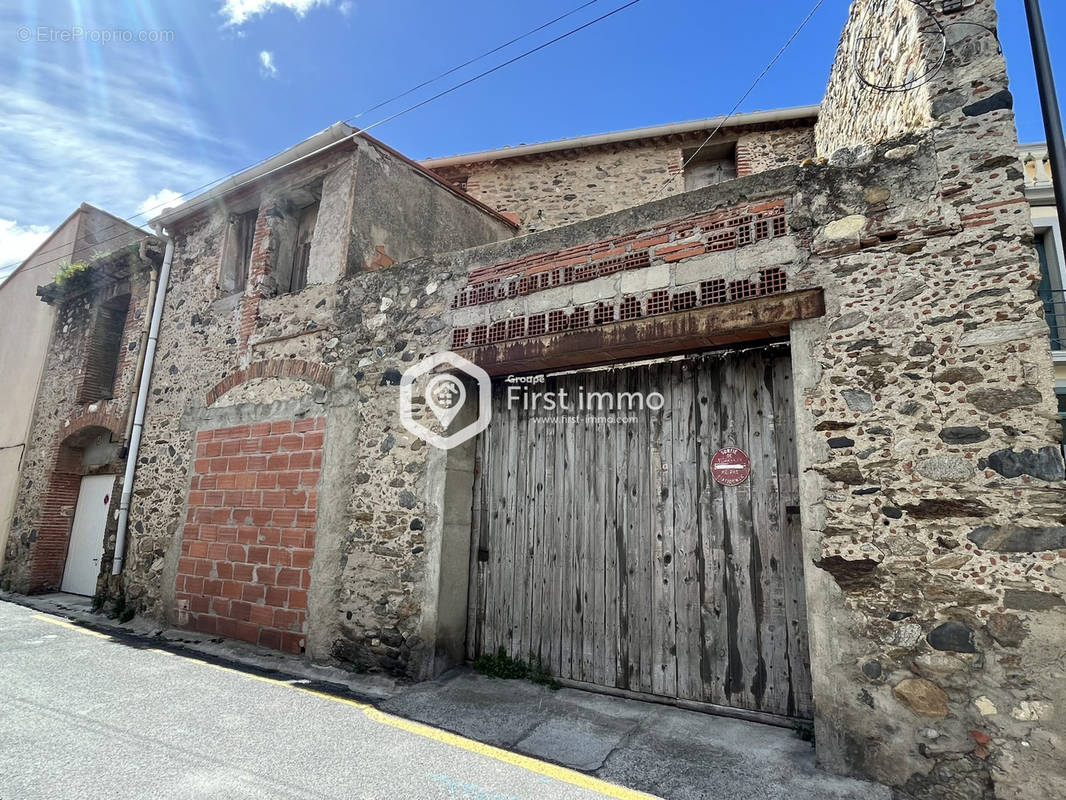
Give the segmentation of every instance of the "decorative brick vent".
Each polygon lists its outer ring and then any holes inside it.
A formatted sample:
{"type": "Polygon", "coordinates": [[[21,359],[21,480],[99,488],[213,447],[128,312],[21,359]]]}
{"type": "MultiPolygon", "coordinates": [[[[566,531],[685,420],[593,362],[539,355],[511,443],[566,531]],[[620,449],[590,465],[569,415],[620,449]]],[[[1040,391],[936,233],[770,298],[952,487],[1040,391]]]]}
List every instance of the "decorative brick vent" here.
{"type": "Polygon", "coordinates": [[[305,645],[307,600],[316,524],[316,491],[322,460],[325,418],[253,424],[199,432],[176,584],[179,624],[206,633],[230,637],[289,652],[301,653],[305,645]]]}
{"type": "Polygon", "coordinates": [[[773,267],[760,271],[760,280],[756,283],[745,279],[730,281],[718,278],[701,282],[697,288],[683,288],[672,293],[664,289],[650,292],[644,300],[634,295],[627,295],[616,304],[606,301],[567,310],[556,310],[496,322],[489,326],[460,327],[453,330],[451,348],[456,349],[493,344],[503,341],[528,338],[580,328],[608,324],[615,321],[627,321],[647,316],[687,311],[691,309],[780,293],[787,291],[787,275],[781,268],[773,267]]]}
{"type": "Polygon", "coordinates": [[[508,299],[563,285],[578,283],[622,271],[647,267],[656,261],[674,262],[706,253],[730,250],[764,240],[784,236],[787,232],[784,200],[765,203],[744,205],[684,219],[656,228],[637,232],[613,239],[546,253],[539,253],[471,271],[467,285],[458,292],[452,303],[453,308],[481,305],[508,299]]]}

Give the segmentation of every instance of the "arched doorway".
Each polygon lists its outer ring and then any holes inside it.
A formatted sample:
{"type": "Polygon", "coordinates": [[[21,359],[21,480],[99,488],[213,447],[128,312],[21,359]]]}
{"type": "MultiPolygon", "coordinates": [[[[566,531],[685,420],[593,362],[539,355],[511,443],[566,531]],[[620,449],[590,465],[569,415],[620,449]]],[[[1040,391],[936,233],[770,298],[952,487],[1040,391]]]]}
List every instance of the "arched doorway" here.
{"type": "Polygon", "coordinates": [[[109,523],[113,522],[110,512],[115,501],[116,478],[121,467],[120,442],[116,441],[111,429],[96,425],[89,425],[71,434],[60,444],[42,508],[34,550],[30,592],[39,592],[60,590],[76,594],[93,595],[103,566],[109,523]]]}

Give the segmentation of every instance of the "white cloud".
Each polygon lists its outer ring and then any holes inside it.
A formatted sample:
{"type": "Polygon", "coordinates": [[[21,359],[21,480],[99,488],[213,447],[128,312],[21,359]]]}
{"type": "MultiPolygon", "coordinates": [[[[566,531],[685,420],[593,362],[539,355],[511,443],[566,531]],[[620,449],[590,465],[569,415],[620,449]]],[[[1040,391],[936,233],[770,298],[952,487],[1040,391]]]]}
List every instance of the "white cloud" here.
{"type": "Polygon", "coordinates": [[[274,61],[274,54],[270,51],[264,50],[259,52],[259,59],[261,67],[260,73],[265,77],[274,78],[278,77],[278,71],[274,61]]]}
{"type": "Polygon", "coordinates": [[[338,9],[342,15],[349,17],[355,12],[355,3],[350,0],[344,0],[338,5],[338,9]]]}
{"type": "Polygon", "coordinates": [[[221,10],[226,26],[238,26],[257,16],[266,14],[276,8],[288,9],[299,17],[303,17],[312,8],[318,5],[330,5],[333,0],[225,0],[221,10]]]}
{"type": "Polygon", "coordinates": [[[169,188],[165,188],[147,197],[138,207],[138,213],[145,215],[145,219],[149,220],[161,214],[165,209],[175,207],[181,203],[182,194],[169,188]]]}
{"type": "MultiPolygon", "coordinates": [[[[35,232],[33,226],[51,225],[69,215],[83,200],[122,217],[144,208],[150,195],[159,194],[159,202],[169,198],[159,187],[174,186],[184,191],[208,183],[248,158],[212,134],[207,123],[186,103],[167,77],[123,63],[96,75],[90,83],[79,67],[37,62],[28,81],[0,84],[0,201],[0,219],[15,220],[23,231],[35,232]]],[[[13,259],[0,260],[0,266],[13,259]]],[[[9,235],[18,231],[9,227],[9,235]]]]}
{"type": "Polygon", "coordinates": [[[0,219],[0,282],[20,263],[50,234],[51,230],[48,226],[40,225],[21,225],[14,220],[0,219]]]}

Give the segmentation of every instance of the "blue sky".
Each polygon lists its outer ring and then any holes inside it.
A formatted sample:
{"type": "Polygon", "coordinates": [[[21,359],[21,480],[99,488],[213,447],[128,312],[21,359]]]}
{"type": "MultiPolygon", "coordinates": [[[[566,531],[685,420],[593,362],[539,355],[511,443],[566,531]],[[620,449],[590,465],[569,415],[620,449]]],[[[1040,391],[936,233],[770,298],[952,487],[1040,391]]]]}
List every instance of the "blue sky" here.
{"type": "MultiPolygon", "coordinates": [[[[501,3],[497,0],[219,0],[118,2],[111,0],[0,0],[0,215],[0,270],[25,255],[83,200],[123,217],[248,165],[576,7],[582,0],[501,3]],[[114,30],[157,41],[102,41],[114,30]]],[[[812,6],[814,0],[771,0],[762,4],[712,0],[643,0],[621,13],[497,73],[374,130],[374,134],[415,159],[523,143],[710,116],[728,111],[812,6]]],[[[848,0],[827,0],[813,21],[740,110],[747,111],[819,102],[846,15],[848,0]]],[[[1023,142],[1042,140],[1043,135],[1021,0],[1000,0],[1001,26],[1023,142]]],[[[355,121],[366,125],[621,4],[622,0],[598,0],[557,25],[406,99],[355,121]]],[[[1060,87],[1066,87],[1066,2],[1046,0],[1044,12],[1060,87]]]]}

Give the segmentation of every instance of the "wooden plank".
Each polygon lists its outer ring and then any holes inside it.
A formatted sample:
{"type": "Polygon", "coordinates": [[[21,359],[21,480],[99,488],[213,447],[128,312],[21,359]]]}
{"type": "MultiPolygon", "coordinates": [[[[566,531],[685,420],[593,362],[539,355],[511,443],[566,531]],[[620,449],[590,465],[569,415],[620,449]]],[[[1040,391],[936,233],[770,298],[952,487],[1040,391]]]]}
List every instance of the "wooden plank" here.
{"type": "MultiPolygon", "coordinates": [[[[558,676],[569,676],[568,656],[564,658],[562,645],[566,563],[567,557],[566,542],[569,525],[565,510],[567,473],[565,427],[564,423],[556,422],[554,444],[554,529],[552,538],[551,571],[553,586],[551,603],[552,613],[551,637],[553,650],[552,673],[558,676]]],[[[559,387],[567,387],[565,376],[550,380],[557,392],[559,387]]]]}
{"type": "MultiPolygon", "coordinates": [[[[599,643],[595,640],[596,615],[594,601],[595,574],[600,568],[596,563],[596,550],[595,541],[598,537],[593,530],[593,526],[600,523],[596,501],[596,485],[600,468],[598,461],[602,442],[596,421],[601,411],[586,407],[582,416],[582,425],[577,433],[580,440],[576,450],[578,462],[577,475],[581,485],[578,521],[579,529],[577,539],[580,545],[577,560],[578,589],[577,600],[580,604],[579,616],[580,624],[575,626],[575,647],[581,654],[580,672],[582,680],[595,683],[595,650],[599,643]]],[[[587,397],[599,391],[600,373],[593,372],[584,374],[582,382],[587,397]]]]}
{"type": "Polygon", "coordinates": [[[751,401],[751,474],[748,481],[751,487],[753,528],[751,575],[760,656],[751,684],[757,709],[782,715],[787,704],[789,678],[786,664],[787,636],[783,582],[777,576],[783,558],[780,525],[780,500],[778,484],[778,464],[773,386],[773,351],[754,351],[751,355],[751,377],[753,381],[751,401]]]}
{"type": "Polygon", "coordinates": [[[530,582],[529,507],[531,495],[528,481],[530,450],[529,441],[529,413],[519,407],[507,413],[516,420],[516,428],[514,496],[514,540],[512,606],[512,629],[511,652],[513,657],[525,660],[529,658],[529,606],[530,582]]]}
{"type": "MultiPolygon", "coordinates": [[[[607,504],[605,500],[606,492],[613,475],[608,474],[613,460],[613,437],[618,424],[591,425],[590,429],[596,449],[595,459],[590,466],[589,543],[589,590],[588,613],[592,620],[591,628],[586,624],[586,651],[591,650],[591,675],[586,678],[599,685],[613,684],[613,671],[609,678],[606,667],[608,655],[614,646],[607,636],[606,621],[605,576],[606,572],[606,547],[609,525],[607,504]]],[[[596,392],[608,391],[609,372],[598,371],[592,384],[596,392]]]]}
{"type": "Polygon", "coordinates": [[[673,452],[675,446],[673,424],[676,399],[682,394],[680,365],[675,362],[662,365],[652,372],[653,378],[647,389],[646,399],[656,393],[662,397],[663,407],[658,409],[648,408],[652,478],[651,507],[652,580],[651,585],[652,615],[652,685],[654,694],[675,696],[677,691],[677,664],[675,622],[674,570],[674,504],[672,473],[674,469],[673,452]]]}
{"type": "MultiPolygon", "coordinates": [[[[729,705],[752,709],[757,707],[751,689],[759,658],[759,640],[756,632],[758,623],[753,596],[751,569],[753,551],[751,489],[750,481],[734,487],[724,487],[726,522],[723,546],[726,553],[727,635],[729,642],[729,656],[726,675],[726,692],[729,705]]],[[[751,361],[738,358],[727,372],[732,378],[730,395],[734,408],[731,427],[726,441],[745,450],[750,449],[751,435],[749,414],[751,394],[751,361]]]]}
{"type": "Polygon", "coordinates": [[[711,476],[710,463],[715,452],[721,447],[732,409],[725,397],[724,377],[725,369],[720,359],[701,359],[697,383],[699,419],[697,460],[699,485],[699,507],[698,592],[700,599],[701,648],[700,667],[704,701],[726,706],[725,679],[728,662],[728,645],[725,594],[725,552],[723,547],[725,524],[724,493],[711,476]]]}
{"type": "MultiPolygon", "coordinates": [[[[539,562],[542,571],[540,580],[542,603],[541,647],[542,661],[554,675],[558,675],[558,567],[557,563],[558,553],[557,541],[559,524],[556,505],[557,481],[556,462],[558,427],[545,410],[542,417],[545,430],[544,525],[543,548],[539,562]]],[[[554,387],[554,380],[545,384],[545,388],[554,387]]]]}
{"type": "MultiPolygon", "coordinates": [[[[565,464],[564,475],[563,534],[561,546],[563,557],[561,620],[561,674],[571,678],[576,678],[573,642],[575,598],[576,547],[575,508],[576,474],[575,465],[576,439],[576,424],[571,418],[577,414],[576,407],[572,405],[562,411],[563,416],[564,452],[565,464]]],[[[568,397],[574,398],[578,390],[578,380],[575,375],[567,376],[568,397]]]]}
{"type": "MultiPolygon", "coordinates": [[[[500,557],[499,537],[501,528],[498,485],[501,467],[501,431],[505,429],[502,425],[491,425],[486,429],[485,472],[484,494],[488,521],[488,534],[486,538],[486,557],[481,566],[484,573],[484,590],[485,604],[481,653],[494,654],[498,646],[498,615],[499,605],[497,597],[498,587],[498,564],[500,557]]],[[[493,406],[499,410],[499,396],[494,391],[493,406]]]]}
{"type": "Polygon", "coordinates": [[[795,439],[795,417],[790,358],[783,356],[774,362],[774,398],[775,418],[778,422],[777,448],[783,546],[783,566],[781,577],[784,584],[784,594],[788,631],[787,666],[789,673],[790,698],[785,705],[785,713],[804,718],[813,718],[813,712],[804,573],[803,529],[798,511],[800,502],[798,468],[795,439]]]}
{"type": "MultiPolygon", "coordinates": [[[[624,534],[623,546],[626,560],[620,565],[624,573],[625,589],[625,631],[623,636],[624,650],[626,658],[623,688],[640,690],[640,611],[641,595],[638,575],[640,554],[639,540],[641,528],[638,497],[640,472],[638,450],[641,446],[638,424],[629,424],[626,429],[625,446],[623,453],[625,461],[625,477],[623,486],[624,534]]],[[[619,391],[631,392],[635,389],[632,370],[624,370],[619,373],[619,391]]]]}
{"type": "Polygon", "coordinates": [[[468,601],[466,645],[466,656],[469,661],[474,659],[480,654],[481,620],[484,608],[484,599],[482,595],[484,575],[480,567],[479,554],[484,545],[483,538],[487,533],[487,524],[482,503],[482,490],[483,486],[482,473],[483,456],[487,434],[481,433],[475,444],[474,481],[472,492],[471,515],[471,535],[469,565],[468,601]]]}
{"type": "MultiPolygon", "coordinates": [[[[604,685],[623,687],[624,660],[622,655],[625,617],[624,542],[624,486],[621,472],[623,468],[627,425],[617,425],[609,435],[608,460],[604,467],[605,479],[604,502],[605,509],[604,606],[605,631],[604,639],[607,649],[604,655],[604,685]]],[[[613,369],[606,374],[605,386],[607,391],[617,392],[619,373],[613,369]]]]}
{"type": "MultiPolygon", "coordinates": [[[[640,640],[640,691],[653,692],[652,676],[654,656],[654,647],[652,637],[652,563],[654,558],[652,522],[654,515],[652,499],[653,477],[651,435],[649,415],[645,409],[636,413],[638,432],[638,443],[635,454],[638,469],[636,503],[635,511],[639,520],[637,527],[638,558],[637,569],[638,602],[637,607],[638,633],[640,640]]],[[[659,373],[658,369],[653,368],[646,370],[631,370],[634,374],[636,391],[646,394],[649,390],[651,382],[649,372],[659,373]]]]}
{"type": "Polygon", "coordinates": [[[505,413],[500,426],[505,432],[504,465],[501,476],[502,480],[499,488],[502,519],[499,542],[501,557],[499,562],[498,585],[500,590],[498,596],[499,607],[498,624],[499,645],[510,655],[514,656],[513,637],[514,609],[513,605],[515,540],[515,524],[517,500],[516,492],[517,442],[518,415],[505,413]]]}
{"type": "Polygon", "coordinates": [[[677,696],[695,701],[702,697],[703,689],[700,671],[702,648],[700,612],[699,574],[701,564],[699,534],[699,504],[698,487],[699,469],[697,450],[698,379],[699,363],[688,360],[679,365],[678,383],[672,398],[673,413],[672,420],[671,482],[673,522],[675,631],[677,675],[677,696]]]}
{"type": "Polygon", "coordinates": [[[584,659],[583,646],[584,602],[582,597],[584,590],[584,561],[587,514],[585,492],[585,422],[586,412],[583,403],[585,376],[574,375],[573,418],[568,427],[573,436],[574,446],[571,479],[572,490],[571,501],[571,579],[569,600],[571,623],[571,650],[572,656],[571,677],[576,680],[583,680],[584,659]]]}
{"type": "Polygon", "coordinates": [[[527,648],[531,657],[542,660],[543,656],[541,635],[546,619],[544,612],[544,591],[542,583],[545,568],[544,557],[545,548],[544,541],[545,490],[544,481],[546,437],[543,419],[538,411],[532,409],[527,413],[530,426],[529,438],[531,442],[529,486],[532,493],[529,499],[531,508],[530,531],[530,567],[529,586],[530,596],[528,620],[529,626],[527,648]]]}

